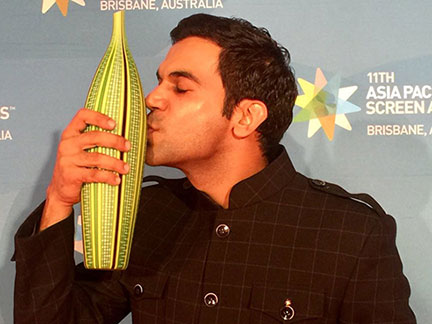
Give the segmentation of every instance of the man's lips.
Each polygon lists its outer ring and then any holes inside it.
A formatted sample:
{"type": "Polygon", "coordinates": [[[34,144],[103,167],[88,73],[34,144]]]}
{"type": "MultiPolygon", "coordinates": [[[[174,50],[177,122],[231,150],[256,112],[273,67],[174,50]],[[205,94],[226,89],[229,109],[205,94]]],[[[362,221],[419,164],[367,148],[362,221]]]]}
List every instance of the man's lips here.
{"type": "Polygon", "coordinates": [[[147,131],[148,133],[152,133],[158,130],[158,128],[157,128],[153,125],[149,125],[148,123],[147,127],[147,131]]]}

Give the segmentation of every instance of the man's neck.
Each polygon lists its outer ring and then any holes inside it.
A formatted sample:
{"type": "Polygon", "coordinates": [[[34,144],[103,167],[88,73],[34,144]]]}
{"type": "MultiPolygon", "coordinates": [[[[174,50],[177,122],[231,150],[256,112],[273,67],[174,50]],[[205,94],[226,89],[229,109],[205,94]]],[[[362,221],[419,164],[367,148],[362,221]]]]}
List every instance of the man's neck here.
{"type": "Polygon", "coordinates": [[[241,181],[250,177],[264,169],[267,164],[267,160],[262,154],[260,150],[256,150],[246,153],[242,152],[229,152],[224,156],[220,156],[215,160],[191,167],[182,169],[194,187],[199,190],[204,192],[208,195],[218,204],[224,208],[228,208],[230,195],[232,188],[241,181]]]}

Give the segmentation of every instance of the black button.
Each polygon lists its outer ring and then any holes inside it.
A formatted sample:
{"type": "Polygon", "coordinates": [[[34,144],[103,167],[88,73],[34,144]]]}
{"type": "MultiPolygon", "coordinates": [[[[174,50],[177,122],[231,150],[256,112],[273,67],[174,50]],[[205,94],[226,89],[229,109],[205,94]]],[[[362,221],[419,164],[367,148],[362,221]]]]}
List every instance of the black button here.
{"type": "Polygon", "coordinates": [[[216,227],[216,235],[220,238],[225,238],[229,236],[230,232],[230,228],[228,225],[224,224],[221,224],[216,227]]]}
{"type": "Polygon", "coordinates": [[[140,284],[136,284],[133,289],[134,291],[135,296],[139,297],[140,296],[144,293],[144,289],[143,288],[140,284]]]}
{"type": "Polygon", "coordinates": [[[295,314],[295,312],[292,306],[291,305],[291,300],[287,299],[286,301],[285,299],[284,305],[280,310],[280,314],[281,318],[285,321],[289,321],[293,319],[295,314]]]}
{"type": "Polygon", "coordinates": [[[326,182],[318,179],[314,179],[313,178],[312,183],[315,185],[319,187],[324,187],[326,186],[326,182]]]}
{"type": "Polygon", "coordinates": [[[207,307],[213,307],[217,305],[218,303],[218,298],[216,294],[214,293],[207,293],[204,298],[204,302],[207,307]]]}
{"type": "Polygon", "coordinates": [[[185,180],[183,183],[183,189],[187,189],[186,190],[191,188],[192,186],[191,182],[189,180],[185,180]]]}

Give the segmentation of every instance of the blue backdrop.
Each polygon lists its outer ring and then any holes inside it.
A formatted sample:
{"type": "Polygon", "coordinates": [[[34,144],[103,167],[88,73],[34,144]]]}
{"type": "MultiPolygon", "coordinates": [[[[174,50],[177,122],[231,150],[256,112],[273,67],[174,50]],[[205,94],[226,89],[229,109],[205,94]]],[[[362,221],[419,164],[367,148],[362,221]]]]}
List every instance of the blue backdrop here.
{"type": "MultiPolygon", "coordinates": [[[[146,94],[156,85],[155,71],[170,45],[168,34],[181,18],[197,12],[246,18],[256,25],[266,27],[275,39],[289,49],[302,96],[295,109],[296,118],[283,140],[298,171],[312,177],[339,183],[351,192],[368,192],[378,200],[387,212],[396,218],[398,226],[397,243],[412,290],[411,304],[420,323],[429,323],[432,318],[432,232],[431,158],[432,122],[432,40],[430,36],[432,9],[429,0],[400,1],[286,0],[80,0],[43,0],[35,1],[13,0],[0,3],[0,250],[0,323],[12,323],[14,264],[9,261],[13,251],[13,236],[18,226],[44,197],[55,159],[56,147],[61,131],[84,102],[93,75],[110,39],[113,11],[126,8],[126,29],[130,47],[137,64],[146,94]],[[335,119],[317,119],[309,105],[314,89],[324,84],[327,103],[335,107],[335,119]]],[[[157,173],[169,177],[181,176],[177,170],[147,167],[145,173],[157,173]]],[[[81,236],[77,230],[77,242],[81,236]]]]}

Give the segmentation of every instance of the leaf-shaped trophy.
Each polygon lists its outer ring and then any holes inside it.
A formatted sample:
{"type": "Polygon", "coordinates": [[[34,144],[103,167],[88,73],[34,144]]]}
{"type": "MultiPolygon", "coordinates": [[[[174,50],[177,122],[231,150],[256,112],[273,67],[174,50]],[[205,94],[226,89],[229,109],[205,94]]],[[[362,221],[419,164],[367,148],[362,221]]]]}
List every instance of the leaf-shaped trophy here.
{"type": "MultiPolygon", "coordinates": [[[[113,14],[113,27],[111,40],[107,50],[101,61],[92,81],[86,101],[86,108],[106,114],[116,121],[116,128],[111,132],[120,135],[130,141],[132,147],[126,154],[110,148],[100,147],[89,149],[90,152],[96,152],[106,154],[120,159],[130,164],[130,172],[126,175],[121,175],[121,183],[117,186],[99,183],[87,183],[83,186],[81,196],[81,206],[84,249],[84,265],[90,269],[101,269],[118,270],[125,269],[128,264],[141,187],[145,155],[146,133],[146,112],[140,80],[136,67],[128,47],[124,26],[124,12],[120,11],[113,14]]],[[[102,130],[94,126],[88,126],[85,131],[102,130]]]]}

